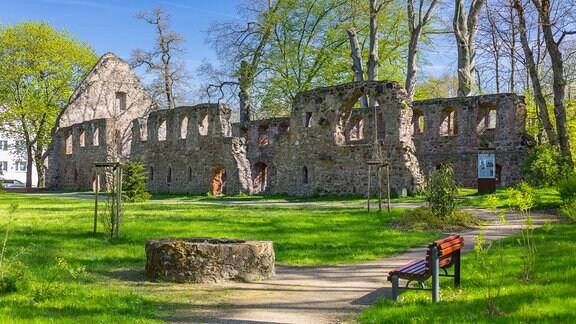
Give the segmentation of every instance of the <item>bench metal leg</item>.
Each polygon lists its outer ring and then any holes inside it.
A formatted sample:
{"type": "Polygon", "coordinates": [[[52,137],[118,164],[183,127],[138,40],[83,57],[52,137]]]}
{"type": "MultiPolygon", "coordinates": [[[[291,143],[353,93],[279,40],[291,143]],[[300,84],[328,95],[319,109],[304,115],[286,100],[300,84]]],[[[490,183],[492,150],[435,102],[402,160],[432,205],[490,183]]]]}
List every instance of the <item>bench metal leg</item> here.
{"type": "Polygon", "coordinates": [[[432,282],[432,301],[434,302],[438,302],[439,300],[439,268],[438,248],[434,247],[431,254],[432,254],[431,262],[432,282]]]}
{"type": "Polygon", "coordinates": [[[461,254],[459,249],[458,251],[454,252],[452,257],[455,258],[454,261],[454,284],[456,287],[460,286],[460,264],[461,266],[460,258],[461,254]]]}
{"type": "Polygon", "coordinates": [[[399,291],[399,279],[397,275],[393,275],[392,278],[392,298],[394,301],[398,301],[399,291]]]}

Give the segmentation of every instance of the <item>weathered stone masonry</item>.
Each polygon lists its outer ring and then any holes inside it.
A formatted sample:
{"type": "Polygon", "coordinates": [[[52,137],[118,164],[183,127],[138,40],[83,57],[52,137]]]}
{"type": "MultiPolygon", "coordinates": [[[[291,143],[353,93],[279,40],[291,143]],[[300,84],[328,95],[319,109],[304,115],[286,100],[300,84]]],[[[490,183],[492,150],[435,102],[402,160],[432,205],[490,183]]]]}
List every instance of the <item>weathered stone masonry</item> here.
{"type": "MultiPolygon", "coordinates": [[[[525,126],[524,98],[513,94],[505,94],[449,99],[436,99],[411,103],[401,85],[395,82],[383,81],[357,82],[311,90],[298,94],[294,100],[291,116],[231,124],[229,108],[225,105],[205,104],[153,111],[151,100],[127,64],[107,53],[83,83],[60,118],[50,157],[50,185],[60,188],[91,188],[93,177],[93,162],[114,160],[118,156],[143,161],[148,169],[148,186],[152,192],[233,194],[242,193],[286,193],[294,195],[368,193],[368,161],[379,159],[390,163],[391,190],[398,193],[415,191],[423,184],[423,175],[446,163],[452,164],[462,185],[474,187],[476,183],[477,148],[495,148],[498,182],[501,186],[515,184],[521,179],[518,167],[529,149],[525,126]],[[357,109],[359,97],[367,95],[376,100],[376,107],[357,109]],[[126,76],[122,88],[106,83],[106,78],[118,79],[117,73],[126,76]],[[114,113],[114,105],[131,105],[121,114],[114,113]],[[118,146],[119,128],[126,139],[118,146]],[[94,146],[92,138],[96,131],[99,144],[94,146]],[[101,64],[109,60],[116,63],[101,64]]],[[[372,170],[372,190],[376,190],[376,171],[372,170]]]]}

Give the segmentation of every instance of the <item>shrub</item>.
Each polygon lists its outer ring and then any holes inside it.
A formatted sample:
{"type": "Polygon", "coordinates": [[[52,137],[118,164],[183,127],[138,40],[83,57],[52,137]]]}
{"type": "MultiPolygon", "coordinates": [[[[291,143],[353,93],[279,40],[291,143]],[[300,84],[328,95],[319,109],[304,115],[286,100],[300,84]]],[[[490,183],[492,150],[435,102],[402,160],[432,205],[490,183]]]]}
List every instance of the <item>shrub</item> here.
{"type": "Polygon", "coordinates": [[[147,188],[146,181],[147,177],[143,163],[140,161],[127,162],[124,166],[123,189],[124,192],[123,197],[124,201],[129,202],[142,202],[148,200],[151,196],[147,188]]]}
{"type": "Polygon", "coordinates": [[[565,178],[570,172],[570,168],[565,157],[560,153],[556,146],[548,144],[544,144],[537,147],[529,153],[526,159],[521,166],[521,171],[529,184],[536,186],[549,186],[554,185],[561,179],[565,178]]]}
{"type": "Polygon", "coordinates": [[[439,218],[450,218],[457,209],[456,200],[458,193],[458,187],[453,179],[453,170],[450,165],[446,165],[438,170],[431,172],[426,180],[426,185],[424,191],[424,196],[431,214],[439,218]]]}
{"type": "Polygon", "coordinates": [[[572,173],[567,178],[559,180],[557,184],[557,189],[563,202],[566,203],[576,199],[576,174],[572,173]]]}
{"type": "Polygon", "coordinates": [[[431,214],[429,208],[425,207],[421,207],[407,210],[399,219],[398,224],[404,228],[416,231],[427,230],[446,230],[475,227],[480,223],[479,219],[467,211],[455,210],[450,217],[441,218],[431,214]]]}
{"type": "Polygon", "coordinates": [[[560,207],[559,211],[559,215],[568,221],[572,223],[576,223],[576,199],[570,199],[572,200],[568,200],[565,204],[560,207]]]}

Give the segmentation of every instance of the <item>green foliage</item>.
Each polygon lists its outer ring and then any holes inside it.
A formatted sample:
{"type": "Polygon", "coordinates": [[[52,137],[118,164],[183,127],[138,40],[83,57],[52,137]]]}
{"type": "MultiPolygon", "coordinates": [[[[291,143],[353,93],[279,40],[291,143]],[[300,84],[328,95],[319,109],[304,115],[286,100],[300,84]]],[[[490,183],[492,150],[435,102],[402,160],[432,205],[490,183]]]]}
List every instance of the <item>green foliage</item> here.
{"type": "Polygon", "coordinates": [[[557,187],[558,191],[563,202],[566,203],[576,199],[576,174],[572,173],[566,178],[558,180],[557,187]]]}
{"type": "Polygon", "coordinates": [[[428,207],[432,215],[441,219],[446,219],[451,217],[457,209],[456,199],[458,194],[458,187],[453,178],[453,170],[450,165],[446,165],[438,170],[431,172],[426,180],[424,191],[424,195],[425,199],[428,203],[428,207]]]}
{"type": "Polygon", "coordinates": [[[147,200],[152,196],[148,191],[146,182],[147,180],[147,176],[145,168],[141,161],[132,161],[125,164],[123,168],[123,198],[125,202],[142,202],[147,200]]]}
{"type": "Polygon", "coordinates": [[[560,207],[559,211],[559,215],[565,219],[566,220],[572,223],[576,223],[576,199],[572,199],[567,201],[560,207]]]}
{"type": "Polygon", "coordinates": [[[521,170],[527,182],[532,185],[537,186],[553,186],[561,179],[565,178],[571,171],[566,159],[559,151],[558,148],[549,144],[543,144],[538,146],[528,154],[526,159],[521,166],[521,170]]]}
{"type": "MultiPolygon", "coordinates": [[[[31,157],[39,167],[42,162],[42,156],[51,140],[51,132],[58,116],[67,103],[72,93],[97,60],[97,56],[91,47],[85,43],[77,41],[72,35],[65,31],[57,31],[46,22],[25,21],[12,25],[0,25],[0,106],[4,107],[0,112],[3,131],[16,138],[25,141],[26,147],[31,149],[31,157]]],[[[42,168],[38,167],[38,171],[42,173],[42,168]]]]}
{"type": "Polygon", "coordinates": [[[408,209],[401,217],[398,221],[398,224],[405,228],[415,231],[435,231],[442,230],[440,231],[458,230],[464,228],[471,228],[480,224],[479,219],[467,211],[456,210],[448,217],[440,218],[430,213],[430,209],[426,207],[419,207],[421,208],[408,209]]]}

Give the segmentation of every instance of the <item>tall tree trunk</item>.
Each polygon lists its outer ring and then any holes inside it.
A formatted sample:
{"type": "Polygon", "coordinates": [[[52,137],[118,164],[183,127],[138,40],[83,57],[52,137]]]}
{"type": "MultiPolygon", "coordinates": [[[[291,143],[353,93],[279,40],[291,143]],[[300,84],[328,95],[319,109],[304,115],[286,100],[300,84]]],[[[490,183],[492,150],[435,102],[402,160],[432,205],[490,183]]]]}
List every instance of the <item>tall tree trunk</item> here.
{"type": "Polygon", "coordinates": [[[511,5],[509,8],[510,18],[511,37],[510,52],[510,76],[509,91],[507,92],[514,93],[515,91],[516,61],[515,57],[516,49],[516,27],[514,23],[514,9],[511,5]]]}
{"type": "MultiPolygon", "coordinates": [[[[500,52],[498,38],[498,31],[496,23],[488,5],[488,1],[485,2],[486,8],[486,13],[487,17],[490,27],[490,37],[492,48],[491,48],[494,60],[495,66],[494,65],[495,75],[496,89],[496,93],[501,93],[500,82],[500,52]]],[[[481,86],[480,80],[478,77],[478,85],[481,86]]]]}
{"type": "MultiPolygon", "coordinates": [[[[355,81],[364,81],[364,75],[363,68],[362,55],[357,36],[356,30],[353,28],[349,28],[346,30],[350,42],[351,50],[351,57],[353,62],[352,69],[354,73],[355,77],[355,81]]],[[[364,93],[360,99],[360,104],[361,108],[367,108],[368,106],[367,98],[364,93]]]]}
{"type": "Polygon", "coordinates": [[[562,58],[562,54],[558,48],[564,36],[562,36],[557,43],[554,39],[550,17],[550,12],[551,8],[549,0],[532,0],[538,11],[539,19],[541,23],[547,50],[551,61],[553,74],[554,110],[557,132],[562,153],[569,162],[569,166],[574,167],[571,150],[566,119],[565,101],[565,91],[566,83],[564,74],[564,70],[562,58]]]}
{"type": "Polygon", "coordinates": [[[483,4],[485,0],[473,0],[470,6],[469,12],[467,15],[464,5],[464,0],[456,0],[453,25],[458,54],[458,80],[459,82],[457,96],[462,97],[470,95],[474,86],[475,54],[475,38],[477,31],[478,18],[483,4]]]}
{"type": "Polygon", "coordinates": [[[377,15],[380,8],[378,7],[377,0],[370,0],[370,36],[369,40],[370,54],[368,60],[368,81],[378,80],[378,70],[379,66],[378,57],[378,41],[377,37],[378,29],[378,24],[377,15]]]}
{"type": "Polygon", "coordinates": [[[533,53],[528,42],[526,27],[526,22],[524,14],[524,9],[521,0],[512,0],[512,4],[518,15],[518,30],[525,57],[525,64],[527,65],[527,69],[529,73],[532,86],[534,93],[534,98],[538,108],[538,115],[541,121],[549,142],[554,145],[557,144],[557,137],[550,122],[546,101],[542,89],[539,74],[535,62],[533,53]]]}
{"type": "Polygon", "coordinates": [[[409,99],[412,100],[414,96],[417,79],[416,75],[417,69],[417,53],[418,43],[421,36],[423,27],[429,22],[435,9],[438,4],[439,0],[432,0],[423,17],[422,14],[422,10],[424,6],[424,0],[419,0],[418,15],[416,15],[416,11],[414,7],[414,0],[408,0],[407,3],[408,25],[410,35],[410,39],[408,47],[407,70],[405,85],[409,99]]]}

